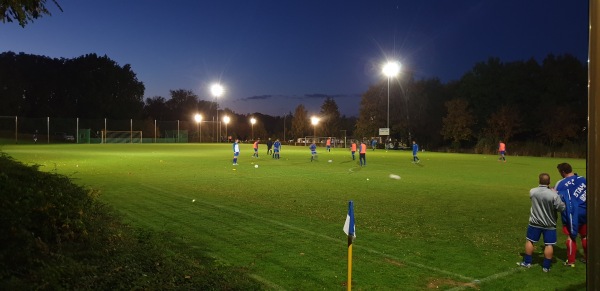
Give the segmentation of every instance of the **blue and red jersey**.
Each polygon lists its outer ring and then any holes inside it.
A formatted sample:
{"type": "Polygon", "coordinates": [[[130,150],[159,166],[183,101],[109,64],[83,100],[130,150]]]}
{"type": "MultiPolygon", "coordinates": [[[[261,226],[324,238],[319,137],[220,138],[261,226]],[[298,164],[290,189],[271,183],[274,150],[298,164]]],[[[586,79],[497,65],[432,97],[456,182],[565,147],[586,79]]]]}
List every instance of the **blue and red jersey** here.
{"type": "Polygon", "coordinates": [[[577,236],[579,228],[582,225],[587,224],[587,216],[586,218],[587,211],[586,196],[587,184],[585,178],[577,175],[575,175],[564,178],[556,183],[555,189],[565,204],[565,209],[561,214],[561,218],[563,225],[567,226],[571,236],[573,237],[577,236]]]}

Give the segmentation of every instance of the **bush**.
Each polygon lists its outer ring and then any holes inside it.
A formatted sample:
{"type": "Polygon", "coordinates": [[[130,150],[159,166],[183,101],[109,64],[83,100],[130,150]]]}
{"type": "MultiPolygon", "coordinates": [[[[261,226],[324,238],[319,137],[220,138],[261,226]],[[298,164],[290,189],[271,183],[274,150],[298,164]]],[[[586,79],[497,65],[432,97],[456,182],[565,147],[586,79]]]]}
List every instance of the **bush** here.
{"type": "Polygon", "coordinates": [[[38,166],[25,166],[0,152],[0,232],[0,290],[46,289],[98,289],[102,290],[129,289],[158,289],[165,290],[182,289],[239,290],[258,290],[262,287],[249,277],[246,270],[220,265],[208,256],[200,254],[189,255],[180,251],[186,247],[169,239],[173,236],[168,233],[155,233],[142,229],[132,228],[121,222],[120,216],[111,208],[97,200],[97,192],[74,184],[66,176],[38,171],[38,166]]]}

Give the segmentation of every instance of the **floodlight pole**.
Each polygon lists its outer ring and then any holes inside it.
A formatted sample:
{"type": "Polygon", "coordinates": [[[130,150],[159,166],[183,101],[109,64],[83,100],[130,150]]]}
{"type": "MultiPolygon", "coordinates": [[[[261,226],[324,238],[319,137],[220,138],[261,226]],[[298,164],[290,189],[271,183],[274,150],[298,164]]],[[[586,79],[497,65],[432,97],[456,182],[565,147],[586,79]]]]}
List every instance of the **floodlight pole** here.
{"type": "Polygon", "coordinates": [[[196,121],[197,125],[197,131],[199,134],[199,143],[201,143],[201,127],[202,115],[198,114],[195,114],[194,119],[196,121]]]}
{"type": "Polygon", "coordinates": [[[286,119],[287,113],[284,114],[283,130],[283,140],[285,144],[286,141],[286,119]]]}
{"type": "Polygon", "coordinates": [[[228,123],[230,122],[230,118],[229,116],[225,116],[224,115],[223,120],[226,126],[226,133],[225,137],[227,142],[229,142],[227,127],[228,127],[228,123]]]}
{"type": "Polygon", "coordinates": [[[220,125],[218,113],[218,108],[219,106],[218,101],[218,97],[220,97],[223,93],[224,89],[221,85],[217,83],[218,84],[213,84],[210,89],[212,94],[215,98],[216,108],[216,120],[214,120],[218,123],[216,125],[217,131],[216,136],[217,142],[219,142],[220,132],[220,125]]]}
{"type": "Polygon", "coordinates": [[[398,74],[400,67],[398,63],[394,61],[390,61],[384,65],[382,71],[387,77],[387,88],[387,119],[388,139],[391,135],[391,131],[389,121],[390,103],[389,98],[390,100],[390,79],[398,74]]]}
{"type": "Polygon", "coordinates": [[[313,124],[314,128],[314,132],[313,141],[316,143],[317,142],[316,127],[319,121],[319,118],[315,116],[314,116],[312,117],[311,118],[311,123],[313,124]]]}
{"type": "Polygon", "coordinates": [[[254,142],[253,127],[256,122],[256,119],[255,118],[251,118],[250,120],[251,124],[252,139],[254,142]]]}
{"type": "Polygon", "coordinates": [[[387,93],[387,126],[386,126],[388,129],[388,137],[389,135],[389,110],[390,104],[389,106],[390,90],[390,76],[388,75],[387,86],[388,84],[387,93]]]}

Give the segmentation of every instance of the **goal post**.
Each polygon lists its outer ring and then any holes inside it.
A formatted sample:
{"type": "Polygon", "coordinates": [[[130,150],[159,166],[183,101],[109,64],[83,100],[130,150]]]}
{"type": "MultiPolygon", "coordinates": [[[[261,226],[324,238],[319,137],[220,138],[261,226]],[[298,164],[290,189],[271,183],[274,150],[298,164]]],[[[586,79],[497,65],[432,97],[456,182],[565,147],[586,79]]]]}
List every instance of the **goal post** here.
{"type": "Polygon", "coordinates": [[[142,131],[102,131],[102,142],[105,143],[142,143],[142,131]]]}

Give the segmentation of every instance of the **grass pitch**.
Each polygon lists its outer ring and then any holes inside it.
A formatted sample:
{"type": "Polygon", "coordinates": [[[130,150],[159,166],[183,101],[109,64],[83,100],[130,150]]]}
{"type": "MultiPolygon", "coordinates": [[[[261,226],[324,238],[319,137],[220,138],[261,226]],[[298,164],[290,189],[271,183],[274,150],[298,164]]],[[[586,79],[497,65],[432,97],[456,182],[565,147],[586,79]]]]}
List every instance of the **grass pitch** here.
{"type": "MultiPolygon", "coordinates": [[[[509,156],[507,163],[497,162],[497,156],[420,152],[421,163],[413,165],[411,151],[367,151],[367,167],[358,167],[358,155],[354,161],[347,149],[334,148],[330,153],[319,147],[319,160],[311,163],[309,147],[284,146],[279,161],[266,154],[266,147],[262,144],[259,159],[252,158],[251,144],[242,144],[238,166],[232,166],[232,144],[171,144],[39,145],[5,145],[0,149],[21,162],[42,165],[41,170],[54,171],[69,176],[77,183],[101,190],[102,199],[124,214],[130,223],[154,230],[171,233],[181,247],[168,252],[207,253],[226,264],[245,268],[268,289],[309,290],[344,290],[346,282],[347,258],[346,237],[342,230],[349,200],[354,200],[357,237],[354,244],[353,269],[353,288],[357,290],[403,290],[452,289],[514,290],[585,289],[585,265],[580,263],[574,268],[563,267],[560,261],[555,262],[550,273],[542,273],[540,264],[543,258],[541,245],[536,246],[533,269],[522,269],[516,266],[523,253],[530,206],[529,189],[537,186],[537,174],[548,171],[554,184],[559,178],[555,165],[568,161],[580,175],[586,175],[585,160],[573,160],[509,156]],[[391,179],[389,174],[398,175],[401,179],[391,179]]],[[[565,259],[564,235],[560,234],[554,255],[559,259],[565,259]]]]}

